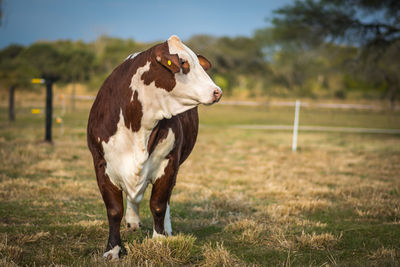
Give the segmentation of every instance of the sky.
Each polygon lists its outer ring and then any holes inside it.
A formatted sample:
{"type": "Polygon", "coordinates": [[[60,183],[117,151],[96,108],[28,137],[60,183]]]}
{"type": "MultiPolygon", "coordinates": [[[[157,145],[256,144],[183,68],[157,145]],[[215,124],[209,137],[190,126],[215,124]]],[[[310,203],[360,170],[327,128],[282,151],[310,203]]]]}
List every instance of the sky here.
{"type": "Polygon", "coordinates": [[[0,49],[13,43],[28,45],[39,40],[57,40],[61,39],[80,40],[87,42],[95,40],[99,35],[106,35],[122,38],[132,38],[137,41],[145,42],[163,40],[174,34],[185,40],[196,34],[208,34],[216,36],[251,36],[256,29],[271,25],[265,20],[272,17],[272,11],[292,2],[292,0],[173,0],[81,0],[3,0],[3,21],[0,27],[0,49]]]}

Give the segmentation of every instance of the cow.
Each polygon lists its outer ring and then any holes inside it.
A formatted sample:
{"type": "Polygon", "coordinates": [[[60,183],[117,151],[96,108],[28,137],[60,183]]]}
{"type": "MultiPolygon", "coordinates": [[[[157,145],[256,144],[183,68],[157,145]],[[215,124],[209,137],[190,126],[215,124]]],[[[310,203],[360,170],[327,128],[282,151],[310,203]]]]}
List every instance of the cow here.
{"type": "Polygon", "coordinates": [[[154,222],[153,237],[172,235],[169,203],[179,167],[187,158],[193,149],[198,133],[198,115],[197,106],[201,104],[210,105],[219,101],[223,92],[213,81],[206,72],[212,65],[205,57],[196,54],[184,44],[177,36],[173,35],[168,40],[145,51],[128,56],[123,63],[116,67],[104,82],[98,93],[90,111],[87,128],[87,142],[92,155],[98,186],[106,207],[109,226],[109,234],[104,258],[119,259],[121,250],[120,226],[124,211],[123,202],[123,191],[128,199],[125,217],[127,227],[135,230],[140,228],[139,206],[148,184],[152,184],[150,207],[154,222]]]}

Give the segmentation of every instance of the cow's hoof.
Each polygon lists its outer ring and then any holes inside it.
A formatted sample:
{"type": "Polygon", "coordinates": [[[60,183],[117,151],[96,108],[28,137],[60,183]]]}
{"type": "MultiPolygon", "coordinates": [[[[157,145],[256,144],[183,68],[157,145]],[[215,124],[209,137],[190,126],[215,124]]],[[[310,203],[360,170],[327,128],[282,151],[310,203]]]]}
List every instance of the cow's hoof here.
{"type": "Polygon", "coordinates": [[[104,253],[103,257],[108,260],[115,260],[119,259],[119,255],[121,250],[121,247],[117,245],[118,246],[116,246],[112,249],[108,251],[105,253],[104,253]]]}
{"type": "Polygon", "coordinates": [[[141,228],[141,224],[140,222],[138,223],[127,223],[127,228],[130,230],[135,231],[141,228]]]}
{"type": "Polygon", "coordinates": [[[168,235],[162,234],[157,233],[157,232],[154,228],[153,230],[153,234],[152,238],[156,238],[154,239],[161,238],[166,238],[167,236],[168,235]]]}

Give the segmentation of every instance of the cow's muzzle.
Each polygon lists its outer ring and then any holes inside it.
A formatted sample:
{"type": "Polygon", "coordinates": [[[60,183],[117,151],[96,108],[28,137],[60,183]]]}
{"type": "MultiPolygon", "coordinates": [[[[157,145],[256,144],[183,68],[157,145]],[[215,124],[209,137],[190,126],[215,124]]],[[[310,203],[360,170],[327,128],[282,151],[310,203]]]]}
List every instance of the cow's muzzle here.
{"type": "Polygon", "coordinates": [[[213,103],[215,103],[219,101],[222,96],[223,93],[221,89],[217,87],[214,91],[213,94],[213,103]]]}

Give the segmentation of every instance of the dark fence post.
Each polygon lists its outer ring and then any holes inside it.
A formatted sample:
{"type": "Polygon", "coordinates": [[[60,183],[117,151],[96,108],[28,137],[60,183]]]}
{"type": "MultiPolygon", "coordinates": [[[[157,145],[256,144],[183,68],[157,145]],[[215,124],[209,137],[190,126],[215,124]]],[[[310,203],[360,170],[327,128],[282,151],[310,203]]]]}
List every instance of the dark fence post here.
{"type": "Polygon", "coordinates": [[[45,82],[46,84],[46,111],[45,130],[45,141],[52,143],[52,116],[53,104],[52,106],[53,99],[52,84],[53,84],[52,80],[48,79],[47,78],[45,82]]]}
{"type": "Polygon", "coordinates": [[[15,86],[10,86],[9,89],[9,121],[11,122],[15,121],[15,110],[14,105],[15,101],[14,100],[15,90],[15,86]]]}

